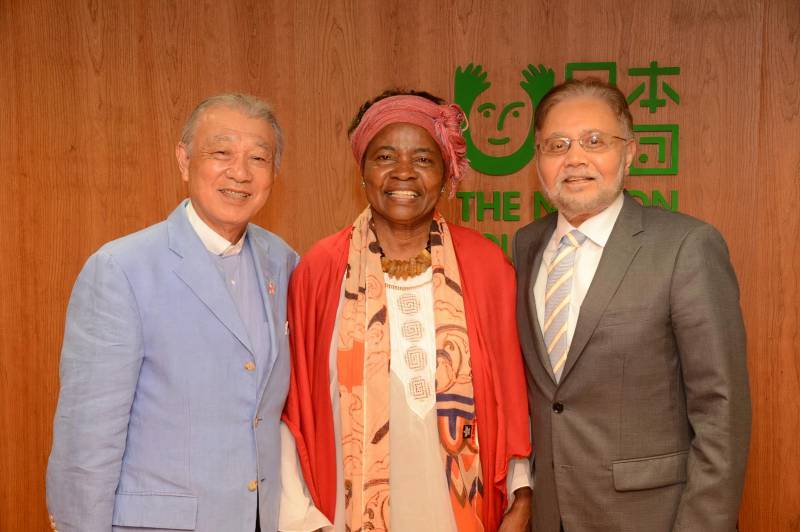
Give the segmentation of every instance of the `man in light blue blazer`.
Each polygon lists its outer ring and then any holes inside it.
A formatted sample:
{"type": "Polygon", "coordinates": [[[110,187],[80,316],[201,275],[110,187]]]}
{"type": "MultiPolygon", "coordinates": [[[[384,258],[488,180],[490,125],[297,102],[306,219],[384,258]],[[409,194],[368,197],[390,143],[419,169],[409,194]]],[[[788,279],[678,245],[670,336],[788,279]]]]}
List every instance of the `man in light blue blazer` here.
{"type": "Polygon", "coordinates": [[[189,195],[165,221],[105,245],[90,258],[77,279],[68,307],[60,370],[61,388],[54,424],[53,445],[47,471],[47,501],[52,529],[64,532],[191,530],[206,532],[276,531],[280,491],[279,420],[288,386],[289,364],[285,290],[298,256],[280,238],[248,222],[266,202],[277,174],[281,152],[281,131],[268,105],[252,96],[226,93],[203,101],[190,116],[175,152],[189,195]]]}

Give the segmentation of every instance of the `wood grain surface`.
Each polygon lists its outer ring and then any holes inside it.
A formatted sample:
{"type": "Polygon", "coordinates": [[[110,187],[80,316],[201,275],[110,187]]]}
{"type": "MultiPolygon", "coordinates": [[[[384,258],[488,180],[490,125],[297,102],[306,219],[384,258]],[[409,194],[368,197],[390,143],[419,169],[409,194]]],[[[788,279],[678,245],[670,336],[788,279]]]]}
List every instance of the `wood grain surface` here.
{"type": "MultiPolygon", "coordinates": [[[[634,176],[627,186],[647,192],[679,190],[679,210],[712,222],[726,237],[739,278],[747,327],[754,414],[752,445],[740,526],[745,532],[800,531],[800,357],[800,243],[800,4],[797,0],[611,1],[330,0],[197,2],[186,0],[0,0],[0,176],[0,250],[0,428],[0,531],[49,530],[44,499],[44,476],[58,391],[58,365],[65,310],[73,282],[86,258],[105,242],[164,219],[185,194],[174,158],[174,146],[186,115],[202,97],[225,91],[249,92],[271,100],[286,134],[286,147],[278,185],[256,221],[283,237],[301,253],[317,240],[351,222],[365,205],[345,132],[359,104],[390,86],[421,88],[452,99],[454,70],[470,63],[483,64],[493,85],[486,94],[497,103],[521,99],[521,72],[529,64],[551,66],[560,82],[568,62],[616,61],[619,86],[629,93],[638,83],[626,70],[653,62],[681,68],[680,76],[667,80],[680,92],[680,105],[671,102],[654,114],[634,103],[636,122],[680,124],[680,172],[674,176],[634,176]]],[[[474,204],[464,225],[508,236],[533,217],[531,195],[539,188],[534,163],[509,176],[490,176],[471,172],[461,187],[464,191],[520,191],[520,221],[475,220],[474,204]]],[[[517,146],[493,147],[485,142],[497,124],[471,116],[479,147],[501,156],[517,146]]],[[[523,109],[520,117],[505,124],[512,140],[525,138],[531,109],[523,109]]],[[[442,200],[441,209],[452,221],[461,218],[460,200],[442,200]]]]}

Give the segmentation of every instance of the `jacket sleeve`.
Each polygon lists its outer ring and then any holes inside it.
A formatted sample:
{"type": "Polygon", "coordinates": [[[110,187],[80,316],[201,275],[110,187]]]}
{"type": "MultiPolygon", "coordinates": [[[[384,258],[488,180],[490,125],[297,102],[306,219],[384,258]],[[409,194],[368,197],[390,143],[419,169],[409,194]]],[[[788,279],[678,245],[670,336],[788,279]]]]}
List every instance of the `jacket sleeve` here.
{"type": "Polygon", "coordinates": [[[116,488],[119,481],[122,457],[125,447],[130,412],[143,356],[142,328],[135,298],[125,274],[109,253],[100,251],[89,259],[77,280],[69,303],[60,364],[60,393],[54,421],[53,445],[47,469],[46,487],[48,508],[57,529],[62,532],[107,532],[111,530],[116,488]]]}
{"type": "Polygon", "coordinates": [[[740,309],[738,285],[723,237],[712,227],[705,224],[695,228],[686,235],[677,256],[670,292],[670,314],[678,347],[685,387],[687,414],[694,434],[688,456],[687,482],[677,513],[674,530],[683,531],[729,532],[735,530],[742,491],[749,443],[751,417],[744,327],[740,309]]]}
{"type": "Polygon", "coordinates": [[[287,399],[283,413],[282,420],[293,436],[304,481],[314,504],[330,522],[334,521],[336,495],[336,461],[332,407],[329,388],[328,356],[338,305],[343,268],[319,251],[312,250],[298,265],[289,284],[288,306],[291,358],[291,374],[287,399]]]}

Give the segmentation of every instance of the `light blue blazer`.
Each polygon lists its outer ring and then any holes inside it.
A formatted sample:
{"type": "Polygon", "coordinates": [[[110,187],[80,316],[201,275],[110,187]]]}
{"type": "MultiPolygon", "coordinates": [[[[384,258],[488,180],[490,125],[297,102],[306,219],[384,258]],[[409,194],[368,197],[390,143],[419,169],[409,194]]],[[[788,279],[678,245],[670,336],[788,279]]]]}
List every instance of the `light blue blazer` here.
{"type": "Polygon", "coordinates": [[[89,259],[78,277],[68,307],[60,370],[61,388],[54,424],[53,446],[47,469],[47,504],[59,532],[192,530],[206,532],[254,532],[258,502],[263,532],[276,531],[280,491],[280,460],[279,419],[288,389],[289,353],[286,301],[288,279],[297,261],[297,254],[276,236],[252,224],[247,227],[270,330],[272,362],[265,367],[254,367],[256,361],[244,324],[217,268],[187,219],[184,202],[163,222],[105,245],[89,259]]]}

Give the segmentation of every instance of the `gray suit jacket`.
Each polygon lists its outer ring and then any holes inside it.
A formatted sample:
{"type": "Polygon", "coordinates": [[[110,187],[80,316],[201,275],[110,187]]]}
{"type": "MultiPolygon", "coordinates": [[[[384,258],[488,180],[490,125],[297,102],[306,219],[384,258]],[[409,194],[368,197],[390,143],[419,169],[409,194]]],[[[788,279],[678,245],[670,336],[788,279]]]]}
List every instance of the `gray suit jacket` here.
{"type": "Polygon", "coordinates": [[[518,275],[518,324],[526,365],[535,457],[532,528],[536,532],[558,532],[561,520],[566,532],[612,531],[657,532],[676,530],[696,532],[734,531],[744,479],[750,431],[750,407],[744,335],[738,288],[724,240],[713,227],[690,217],[654,208],[643,208],[627,195],[581,309],[560,383],[555,383],[536,313],[533,287],[545,247],[556,226],[556,213],[519,230],[513,246],[518,275]]]}

